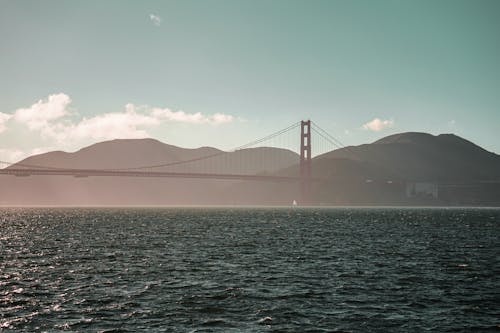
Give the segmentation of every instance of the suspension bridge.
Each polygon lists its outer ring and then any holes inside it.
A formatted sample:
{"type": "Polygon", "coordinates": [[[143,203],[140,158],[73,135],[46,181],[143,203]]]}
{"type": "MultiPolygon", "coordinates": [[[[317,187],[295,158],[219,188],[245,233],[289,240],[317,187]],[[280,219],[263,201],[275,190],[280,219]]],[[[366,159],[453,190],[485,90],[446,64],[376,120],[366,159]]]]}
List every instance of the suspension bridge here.
{"type": "Polygon", "coordinates": [[[219,151],[209,154],[188,159],[122,168],[74,168],[6,162],[0,160],[0,164],[9,165],[5,168],[0,169],[0,175],[8,175],[20,177],[35,176],[58,176],[91,177],[103,176],[108,177],[157,177],[232,180],[273,182],[290,182],[297,183],[300,190],[301,204],[307,204],[311,202],[311,183],[325,180],[312,175],[312,157],[344,146],[341,142],[310,120],[295,123],[283,129],[261,138],[227,151],[219,151]],[[269,156],[261,156],[266,153],[265,148],[256,154],[246,155],[237,153],[257,147],[276,147],[297,153],[299,160],[294,164],[299,166],[297,171],[285,173],[279,172],[281,168],[287,168],[278,161],[269,163],[269,156]],[[267,165],[271,170],[257,172],[259,163],[267,158],[267,165]],[[315,134],[314,147],[312,137],[313,132],[315,134]],[[295,133],[300,129],[300,134],[295,133]],[[258,166],[253,168],[249,165],[258,166]]]}

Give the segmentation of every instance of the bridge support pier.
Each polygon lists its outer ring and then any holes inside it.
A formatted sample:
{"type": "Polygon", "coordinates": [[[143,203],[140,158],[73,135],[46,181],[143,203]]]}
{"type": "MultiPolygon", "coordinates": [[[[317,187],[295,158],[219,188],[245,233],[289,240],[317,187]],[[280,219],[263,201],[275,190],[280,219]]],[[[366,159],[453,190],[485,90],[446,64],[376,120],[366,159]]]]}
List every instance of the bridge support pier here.
{"type": "Polygon", "coordinates": [[[311,205],[311,173],[312,169],[311,156],[311,120],[301,121],[301,133],[300,156],[300,205],[311,205]]]}

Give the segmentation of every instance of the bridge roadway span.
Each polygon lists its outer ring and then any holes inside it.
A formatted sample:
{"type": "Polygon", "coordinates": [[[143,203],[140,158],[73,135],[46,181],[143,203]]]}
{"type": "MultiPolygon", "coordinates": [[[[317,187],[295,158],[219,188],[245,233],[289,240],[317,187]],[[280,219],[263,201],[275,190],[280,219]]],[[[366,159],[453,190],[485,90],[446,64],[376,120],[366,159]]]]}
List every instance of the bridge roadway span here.
{"type": "MultiPolygon", "coordinates": [[[[51,176],[70,176],[79,177],[100,176],[123,177],[152,177],[175,178],[217,179],[226,180],[241,180],[262,181],[285,182],[297,182],[301,180],[301,177],[266,175],[248,175],[230,174],[208,173],[173,172],[154,172],[146,171],[99,169],[41,169],[19,168],[6,168],[0,170],[0,175],[11,175],[21,177],[42,175],[51,176]]],[[[311,177],[310,181],[319,180],[311,177]]]]}

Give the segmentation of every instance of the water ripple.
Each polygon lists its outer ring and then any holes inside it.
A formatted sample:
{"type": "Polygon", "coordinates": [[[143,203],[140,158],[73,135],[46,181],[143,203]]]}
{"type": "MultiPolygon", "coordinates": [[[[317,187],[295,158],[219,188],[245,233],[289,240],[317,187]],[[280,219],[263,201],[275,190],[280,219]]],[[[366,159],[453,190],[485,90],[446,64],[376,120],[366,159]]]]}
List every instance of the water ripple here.
{"type": "Polygon", "coordinates": [[[0,209],[0,332],[62,331],[129,332],[418,332],[491,332],[500,330],[500,245],[500,211],[493,209],[315,209],[307,210],[251,209],[10,209],[0,209]]]}

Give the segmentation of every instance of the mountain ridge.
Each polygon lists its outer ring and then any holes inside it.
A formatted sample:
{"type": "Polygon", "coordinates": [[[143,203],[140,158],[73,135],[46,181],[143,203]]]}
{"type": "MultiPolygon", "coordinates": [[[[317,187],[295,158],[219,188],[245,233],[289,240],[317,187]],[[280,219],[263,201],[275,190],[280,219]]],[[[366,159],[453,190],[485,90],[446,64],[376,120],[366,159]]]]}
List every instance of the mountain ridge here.
{"type": "MultiPolygon", "coordinates": [[[[420,132],[395,133],[372,143],[346,147],[328,152],[312,159],[313,176],[328,181],[313,184],[313,203],[333,205],[340,204],[413,204],[415,200],[408,197],[407,188],[412,183],[433,183],[436,188],[445,184],[470,184],[478,194],[471,195],[469,190],[461,188],[459,194],[448,195],[449,199],[424,201],[428,204],[459,204],[463,202],[496,203],[500,200],[495,188],[484,189],[480,183],[500,183],[500,157],[454,134],[433,135],[420,132]]],[[[181,179],[136,179],[105,177],[93,177],[79,179],[57,176],[42,176],[22,177],[2,176],[0,181],[9,191],[0,192],[0,204],[16,204],[25,201],[29,204],[236,204],[257,204],[286,205],[300,196],[297,184],[258,183],[254,182],[181,179]]],[[[183,148],[167,144],[154,139],[119,139],[101,142],[70,152],[55,151],[31,156],[9,167],[14,168],[24,165],[36,165],[49,167],[109,169],[130,168],[155,165],[150,171],[269,174],[298,176],[299,172],[299,156],[294,152],[279,148],[263,147],[227,152],[211,147],[183,148]],[[187,164],[181,162],[193,159],[198,161],[187,164]],[[213,156],[207,160],[203,156],[213,156]]]]}

